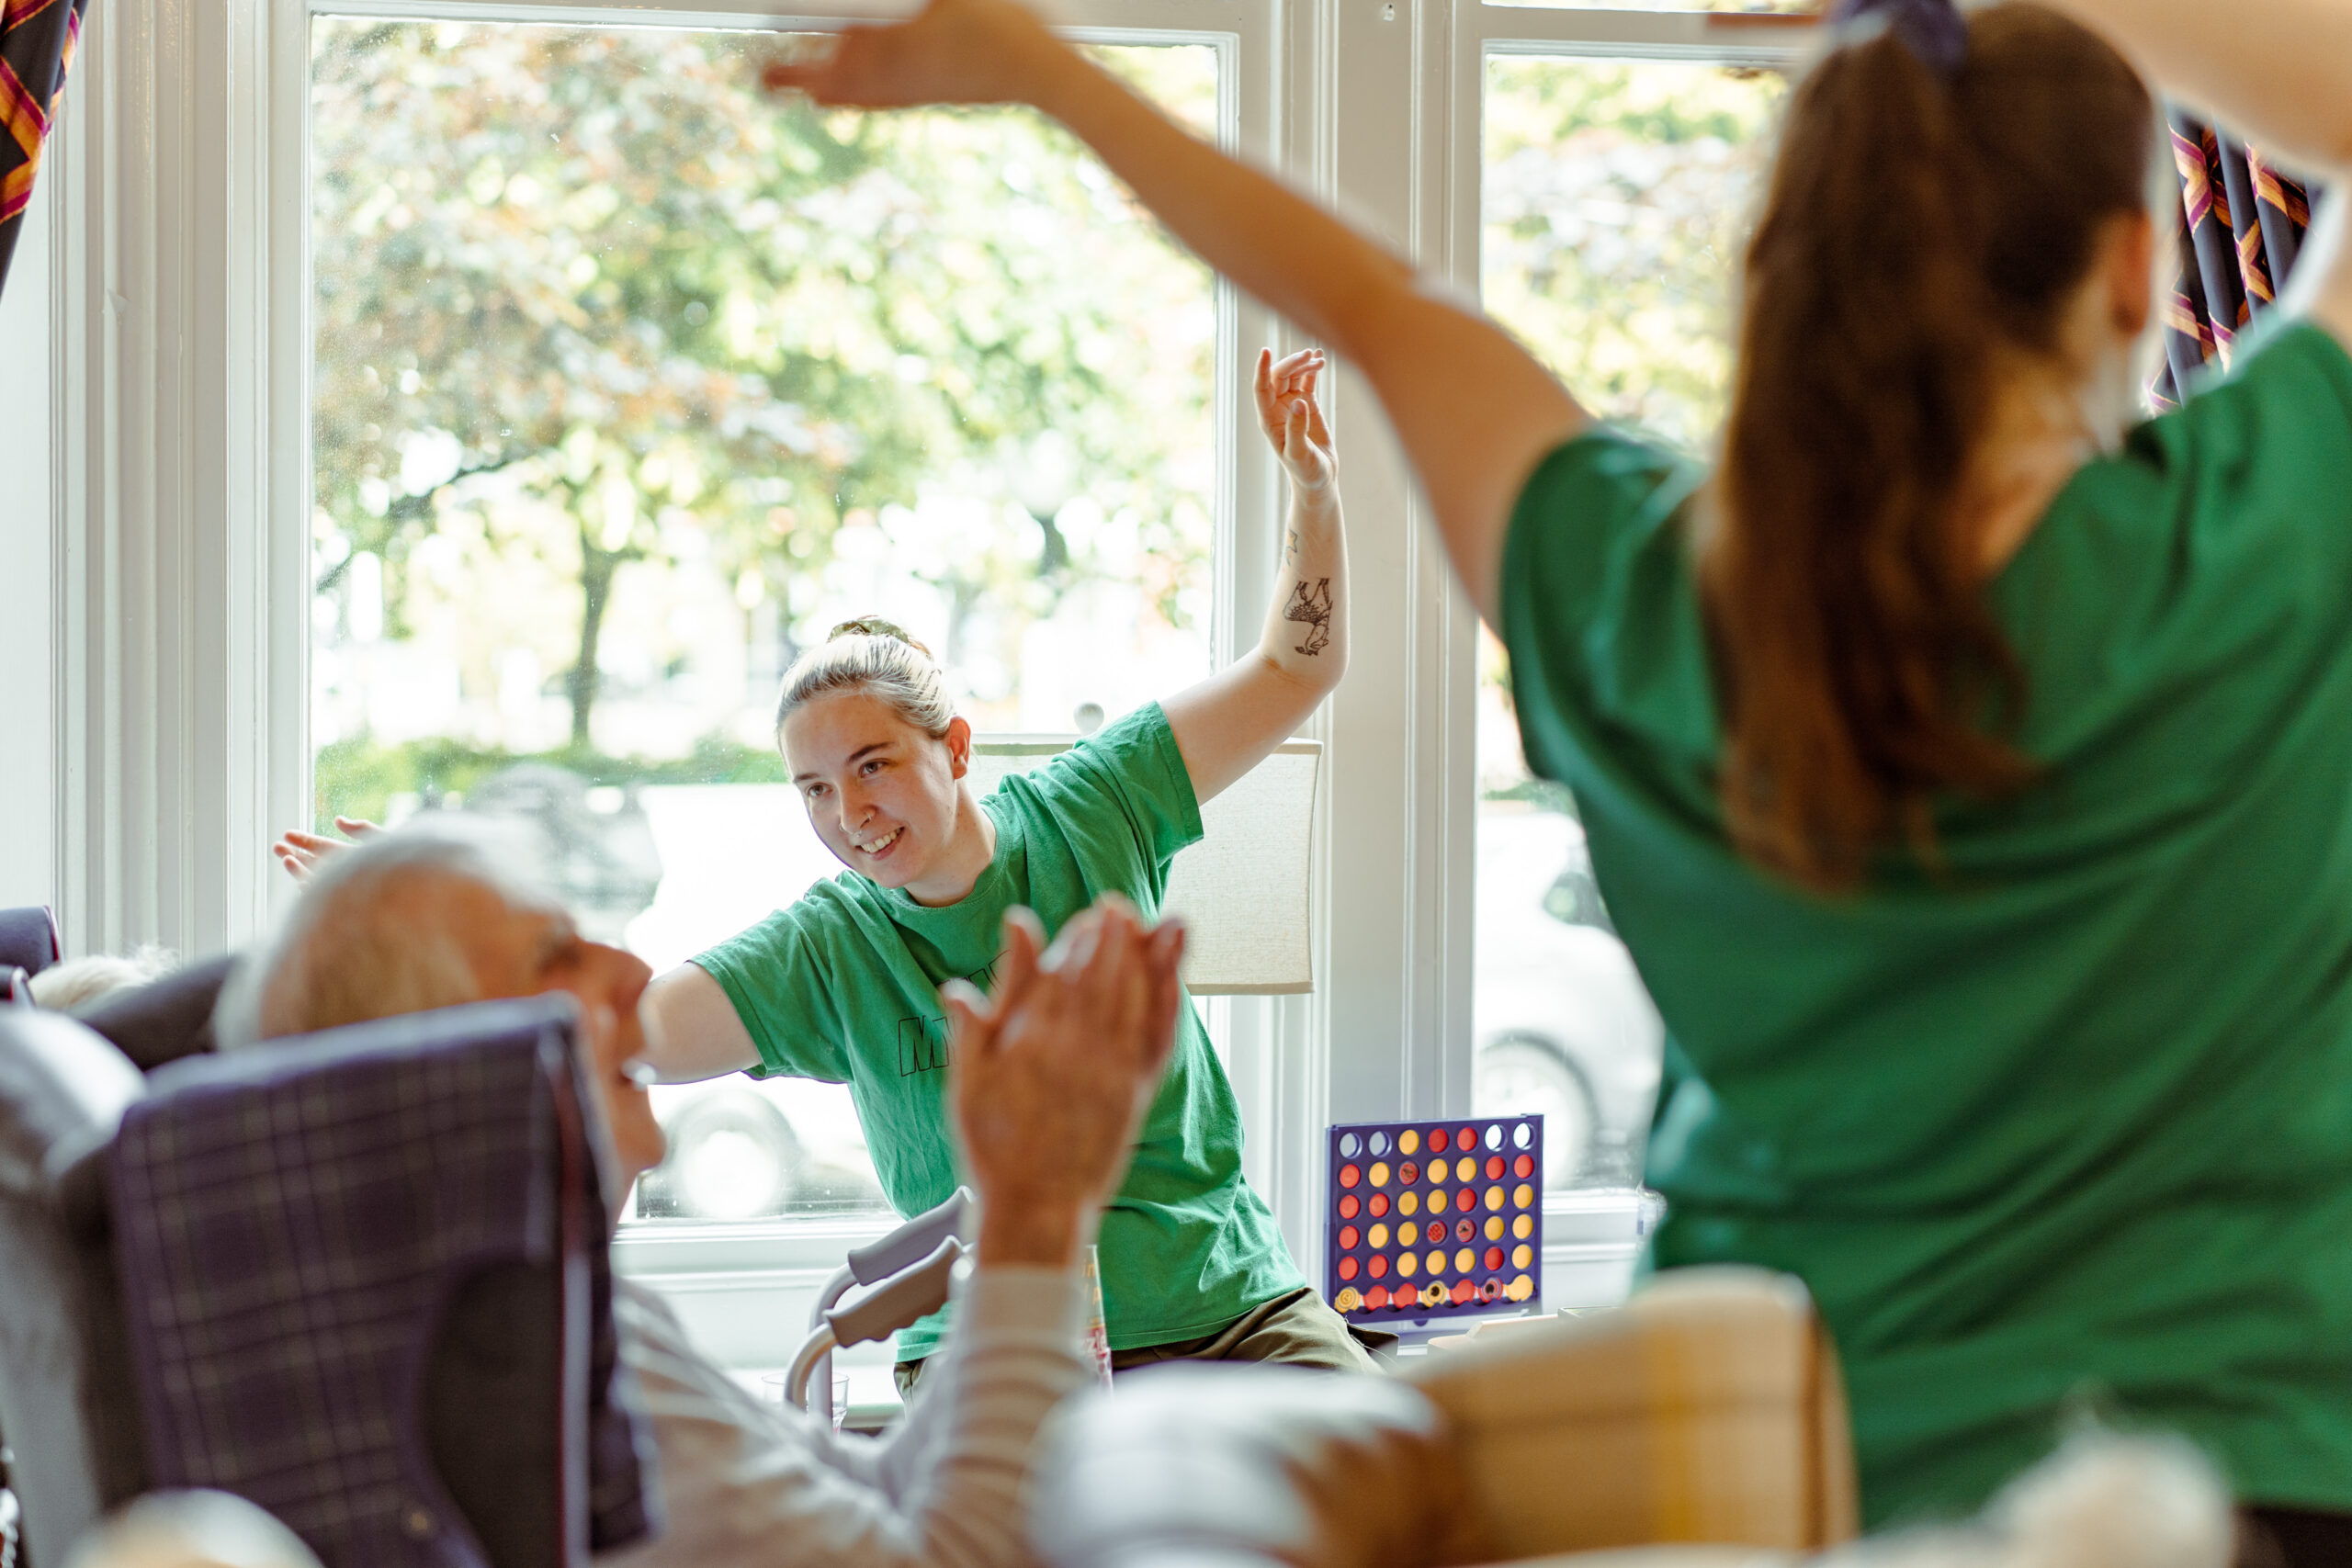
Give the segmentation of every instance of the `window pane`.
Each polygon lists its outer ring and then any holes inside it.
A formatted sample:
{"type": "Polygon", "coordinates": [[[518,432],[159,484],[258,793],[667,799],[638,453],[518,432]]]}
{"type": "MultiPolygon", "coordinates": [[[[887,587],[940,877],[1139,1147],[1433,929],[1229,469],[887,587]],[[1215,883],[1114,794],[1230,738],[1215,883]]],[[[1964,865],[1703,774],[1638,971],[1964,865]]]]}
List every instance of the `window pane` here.
{"type": "MultiPolygon", "coordinates": [[[[1591,408],[1690,446],[1704,446],[1722,418],[1729,363],[1730,292],[1739,236],[1783,85],[1777,74],[1678,62],[1497,58],[1488,61],[1484,127],[1482,286],[1486,306],[1526,340],[1591,408]]],[[[1562,787],[1530,778],[1520,747],[1503,653],[1485,637],[1479,690],[1475,1098],[1477,1113],[1545,1112],[1548,1186],[1620,1185],[1636,1182],[1658,1071],[1662,1027],[1600,898],[1573,801],[1562,787]]]]}
{"type": "MultiPolygon", "coordinates": [[[[1207,671],[1216,468],[1214,284],[1073,141],[1037,116],[1009,112],[847,116],[762,96],[759,64],[794,41],[768,34],[319,17],[312,32],[314,602],[312,655],[317,813],[393,820],[424,809],[519,818],[591,932],[671,965],[838,872],[783,783],[769,730],[779,672],[840,619],[878,612],[940,653],[962,709],[982,731],[1080,729],[1207,671]]],[[[640,1211],[734,1216],[878,1204],[870,1162],[843,1088],[732,1079],[657,1092],[676,1145],[671,1168],[639,1190],[640,1211]]],[[[1108,49],[1111,63],[1197,125],[1214,127],[1218,88],[1212,48],[1108,49]]]]}

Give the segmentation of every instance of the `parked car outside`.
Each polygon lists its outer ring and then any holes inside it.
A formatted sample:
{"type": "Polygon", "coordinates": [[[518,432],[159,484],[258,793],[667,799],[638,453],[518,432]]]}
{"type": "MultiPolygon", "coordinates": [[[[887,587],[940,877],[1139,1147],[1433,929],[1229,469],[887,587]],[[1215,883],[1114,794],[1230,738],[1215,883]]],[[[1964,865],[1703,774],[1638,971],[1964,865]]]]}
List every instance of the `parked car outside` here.
{"type": "Polygon", "coordinates": [[[1573,817],[1515,801],[1488,801],[1477,819],[1474,1016],[1474,1111],[1479,1115],[1544,1114],[1546,1187],[1636,1186],[1662,1062],[1663,1023],[1600,899],[1582,827],[1573,817]]]}
{"type": "Polygon", "coordinates": [[[654,1111],[668,1139],[669,1154],[661,1166],[639,1179],[631,1217],[740,1220],[780,1215],[857,1212],[887,1208],[848,1087],[794,1077],[758,1079],[732,1074],[706,1083],[653,1088],[654,1111]]]}

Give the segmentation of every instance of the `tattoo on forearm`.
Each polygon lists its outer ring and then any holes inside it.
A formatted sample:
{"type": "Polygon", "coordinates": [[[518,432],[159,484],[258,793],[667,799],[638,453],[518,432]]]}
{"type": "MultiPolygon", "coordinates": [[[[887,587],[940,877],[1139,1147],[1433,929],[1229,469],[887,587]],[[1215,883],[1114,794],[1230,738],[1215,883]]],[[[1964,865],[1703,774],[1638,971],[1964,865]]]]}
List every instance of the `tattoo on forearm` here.
{"type": "Polygon", "coordinates": [[[1295,528],[1287,530],[1286,541],[1284,548],[1284,560],[1286,565],[1296,565],[1301,547],[1299,534],[1295,528]]]}
{"type": "Polygon", "coordinates": [[[1285,620],[1306,624],[1306,640],[1295,649],[1300,654],[1316,657],[1329,645],[1333,609],[1329,577],[1318,580],[1312,590],[1304,580],[1295,582],[1293,594],[1284,611],[1285,620]]]}

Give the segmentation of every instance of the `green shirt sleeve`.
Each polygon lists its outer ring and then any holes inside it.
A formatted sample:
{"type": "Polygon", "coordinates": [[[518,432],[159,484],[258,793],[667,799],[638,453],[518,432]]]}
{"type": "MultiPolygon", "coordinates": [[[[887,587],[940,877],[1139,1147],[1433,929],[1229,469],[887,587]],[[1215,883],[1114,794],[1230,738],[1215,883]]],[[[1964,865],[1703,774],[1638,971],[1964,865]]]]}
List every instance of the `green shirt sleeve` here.
{"type": "Polygon", "coordinates": [[[1535,773],[1584,791],[1597,783],[1590,769],[1597,753],[1609,752],[1637,769],[1645,756],[1704,768],[1717,747],[1716,714],[1682,508],[1704,480],[1704,468],[1682,453],[1603,424],[1560,446],[1539,464],[1521,494],[1507,537],[1500,625],[1525,753],[1535,773]]]}
{"type": "Polygon", "coordinates": [[[2241,339],[2232,371],[2212,373],[2177,410],[2136,427],[2123,454],[2093,466],[2106,489],[2116,470],[2135,471],[2144,490],[2132,497],[2137,504],[2158,506],[2190,536],[2201,533],[2226,536],[2255,528],[2270,529],[2286,541],[2317,528],[2328,536],[2312,543],[2331,547],[2343,540],[2337,519],[2352,467],[2352,358],[2332,334],[2318,326],[2271,319],[2241,339]]]}
{"type": "MultiPolygon", "coordinates": [[[[2120,450],[2086,464],[1992,592],[2031,671],[2039,716],[2060,716],[2075,684],[2102,708],[2129,704],[2213,635],[2210,626],[2184,640],[2181,612],[2191,604],[2242,623],[2258,604],[2286,607],[2313,581],[2340,581],[2352,571],[2352,533],[2339,518],[2352,488],[2352,358],[2330,334],[2312,325],[2280,321],[2247,337],[2229,375],[2213,378],[2177,412],[2136,426],[2120,450]]],[[[1698,822],[1713,818],[1699,777],[1712,770],[1721,739],[1685,508],[1706,475],[1690,457],[1605,423],[1556,448],[1535,468],[1516,505],[1506,542],[1500,625],[1526,755],[1537,773],[1575,786],[1669,795],[1698,822]]],[[[2078,731],[2094,716],[2075,711],[2078,731]]]]}
{"type": "Polygon", "coordinates": [[[799,901],[694,958],[693,962],[719,982],[761,1055],[761,1065],[747,1070],[755,1077],[782,1075],[844,1084],[852,1077],[845,1030],[825,968],[815,922],[841,914],[832,885],[821,882],[799,901]]]}
{"type": "Polygon", "coordinates": [[[1031,777],[1039,797],[1058,818],[1078,824],[1116,819],[1126,826],[1146,863],[1159,873],[1154,897],[1163,890],[1166,867],[1179,852],[1202,839],[1204,829],[1193,784],[1161,706],[1151,702],[1085,739],[1031,777]]]}

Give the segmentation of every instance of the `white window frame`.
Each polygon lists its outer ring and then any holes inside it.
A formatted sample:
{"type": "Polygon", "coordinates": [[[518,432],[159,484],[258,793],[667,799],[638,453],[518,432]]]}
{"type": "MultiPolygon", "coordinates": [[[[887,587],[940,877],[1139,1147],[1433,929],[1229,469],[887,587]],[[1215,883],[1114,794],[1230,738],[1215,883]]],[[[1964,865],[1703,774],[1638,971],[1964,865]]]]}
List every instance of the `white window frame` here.
{"type": "MultiPolygon", "coordinates": [[[[661,1280],[701,1340],[729,1359],[781,1354],[775,1325],[797,1321],[846,1250],[880,1236],[894,1221],[871,1213],[790,1216],[740,1223],[663,1221],[627,1225],[616,1247],[616,1266],[635,1276],[661,1280]]],[[[1239,343],[1261,339],[1268,329],[1266,312],[1218,277],[1214,414],[1220,484],[1215,508],[1216,586],[1210,641],[1220,665],[1242,651],[1242,626],[1253,637],[1270,583],[1275,540],[1274,468],[1229,367],[1238,363],[1239,343]]],[[[1057,10],[1062,34],[1086,43],[1206,46],[1216,51],[1218,64],[1217,139],[1228,148],[1264,139],[1271,107],[1269,0],[1075,0],[1057,10]]],[[[806,11],[781,13],[774,0],[694,0],[676,8],[605,0],[541,5],[530,0],[276,0],[288,28],[305,28],[319,16],[379,17],[572,25],[654,26],[827,33],[900,8],[832,0],[806,11]]],[[[283,292],[276,328],[309,341],[308,287],[283,292]]],[[[301,498],[278,508],[297,530],[309,512],[307,481],[301,498]]],[[[298,154],[292,140],[307,131],[306,114],[287,134],[282,158],[298,154]]],[[[295,755],[307,784],[311,756],[306,735],[295,755]]],[[[307,280],[307,254],[277,257],[307,280]]],[[[308,156],[300,151],[308,193],[308,156]]]]}
{"type": "MultiPolygon", "coordinates": [[[[264,851],[278,829],[308,818],[308,21],[312,13],[819,29],[904,8],[897,0],[826,0],[823,16],[778,17],[775,0],[687,0],[682,4],[258,0],[96,0],[42,176],[41,257],[18,256],[6,320],[25,320],[22,288],[46,294],[49,428],[10,432],[6,454],[46,455],[47,479],[9,499],[46,510],[48,593],[11,586],[5,605],[43,615],[51,677],[43,755],[0,757],[0,802],[28,803],[12,830],[52,848],[42,895],[58,904],[72,952],[161,941],[194,957],[250,940],[290,890],[264,851]]],[[[1250,1135],[1245,1165],[1312,1279],[1321,1270],[1322,1128],[1329,1122],[1470,1112],[1476,628],[1374,404],[1343,365],[1329,389],[1344,463],[1356,628],[1350,677],[1309,728],[1327,747],[1317,826],[1317,993],[1303,998],[1233,998],[1224,1033],[1250,1135]]],[[[1801,34],[1726,26],[1701,13],[1505,7],[1464,0],[1069,0],[1057,14],[1080,38],[1216,43],[1223,134],[1474,297],[1478,282],[1480,107],[1486,59],[1495,52],[1770,62],[1800,51],[1801,34]]],[[[1229,374],[1219,382],[1219,439],[1228,446],[1212,645],[1227,660],[1253,642],[1272,581],[1276,479],[1229,374]]],[[[872,1226],[812,1219],[791,1228],[683,1226],[644,1259],[685,1290],[764,1271],[786,1290],[872,1226]]],[[[1586,1305],[1621,1287],[1644,1211],[1635,1194],[1572,1193],[1547,1201],[1546,1301],[1586,1305]]],[[[1221,311],[1220,365],[1230,370],[1245,345],[1295,343],[1252,304],[1221,311]]],[[[35,856],[17,851],[5,869],[22,887],[35,856]]]]}
{"type": "MultiPolygon", "coordinates": [[[[1600,61],[1673,61],[1729,66],[1790,66],[1807,48],[1806,18],[1681,11],[1621,11],[1488,4],[1481,0],[1450,0],[1446,52],[1451,73],[1442,262],[1449,281],[1471,299],[1481,293],[1485,96],[1488,62],[1500,56],[1579,58],[1600,61]]],[[[1440,784],[1453,837],[1444,949],[1462,953],[1462,968],[1448,972],[1452,986],[1443,1057],[1444,1102],[1430,1114],[1468,1114],[1476,1045],[1468,1023],[1476,937],[1472,909],[1477,798],[1475,744],[1479,621],[1456,592],[1442,630],[1448,717],[1445,776],[1440,784]]],[[[1663,1211],[1658,1199],[1637,1189],[1603,1189],[1548,1192],[1544,1201],[1544,1292],[1548,1307],[1579,1307],[1612,1303],[1625,1289],[1644,1239],[1663,1211]]]]}

